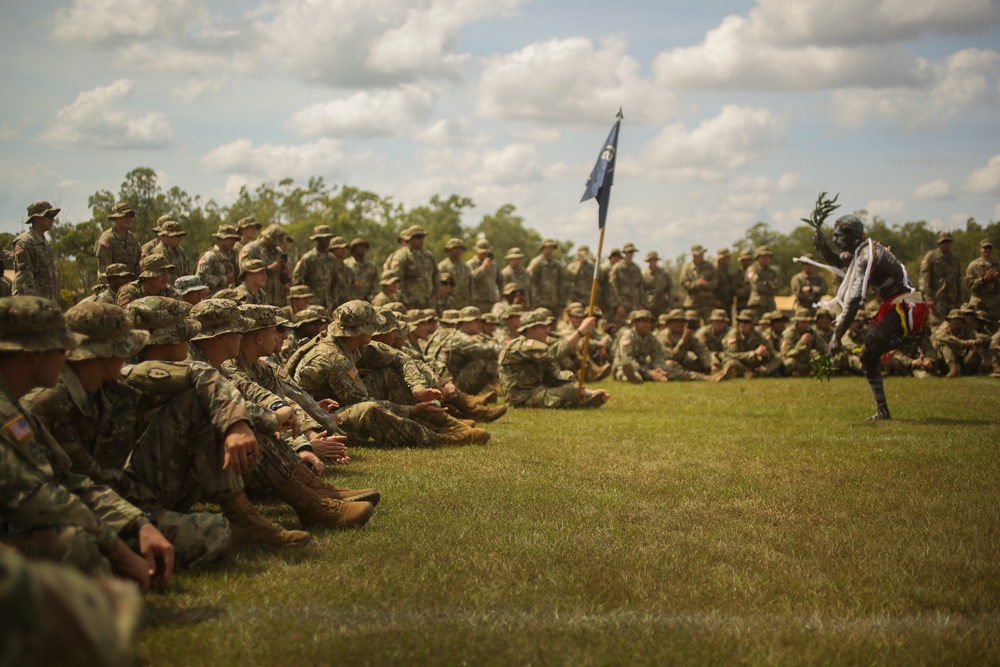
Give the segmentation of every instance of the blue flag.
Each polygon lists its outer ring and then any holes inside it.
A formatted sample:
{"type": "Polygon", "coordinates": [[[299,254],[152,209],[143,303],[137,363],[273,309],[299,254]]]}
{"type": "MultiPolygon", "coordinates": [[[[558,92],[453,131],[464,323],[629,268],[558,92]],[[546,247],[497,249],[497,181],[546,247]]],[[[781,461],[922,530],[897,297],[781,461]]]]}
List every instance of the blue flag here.
{"type": "Polygon", "coordinates": [[[618,119],[612,128],[586,184],[586,190],[580,202],[596,197],[599,205],[599,228],[603,230],[606,220],[611,188],[613,183],[620,123],[623,117],[620,109],[618,119]]]}

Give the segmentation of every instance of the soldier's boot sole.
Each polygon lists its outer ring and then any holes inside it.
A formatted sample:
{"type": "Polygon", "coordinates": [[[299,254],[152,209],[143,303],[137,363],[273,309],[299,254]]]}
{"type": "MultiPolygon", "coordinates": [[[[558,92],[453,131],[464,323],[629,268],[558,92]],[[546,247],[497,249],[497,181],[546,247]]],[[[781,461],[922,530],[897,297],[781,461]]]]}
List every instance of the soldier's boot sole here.
{"type": "Polygon", "coordinates": [[[491,388],[487,391],[482,392],[479,396],[482,400],[483,404],[486,405],[492,404],[497,402],[498,394],[496,390],[491,388]]]}
{"type": "Polygon", "coordinates": [[[507,404],[493,408],[489,408],[485,406],[479,407],[470,414],[475,420],[488,423],[498,420],[505,415],[508,409],[507,404]]]}
{"type": "Polygon", "coordinates": [[[243,491],[226,495],[220,502],[222,513],[228,520],[232,534],[232,546],[237,547],[263,547],[276,548],[305,546],[312,539],[308,532],[285,529],[261,516],[243,491]]]}
{"type": "Polygon", "coordinates": [[[294,474],[277,487],[276,495],[294,509],[303,527],[319,526],[337,529],[361,527],[369,520],[374,510],[373,506],[367,502],[343,501],[323,497],[300,481],[294,474]]]}
{"type": "Polygon", "coordinates": [[[370,502],[374,508],[380,500],[380,492],[375,488],[357,489],[341,488],[325,482],[312,472],[305,463],[297,465],[293,473],[308,487],[322,497],[343,501],[370,502]]]}
{"type": "Polygon", "coordinates": [[[629,383],[637,384],[641,384],[643,381],[638,372],[630,363],[622,364],[622,371],[629,383]]]}
{"type": "Polygon", "coordinates": [[[602,394],[591,394],[591,395],[579,401],[578,407],[583,408],[597,408],[602,406],[605,401],[602,394]]]}

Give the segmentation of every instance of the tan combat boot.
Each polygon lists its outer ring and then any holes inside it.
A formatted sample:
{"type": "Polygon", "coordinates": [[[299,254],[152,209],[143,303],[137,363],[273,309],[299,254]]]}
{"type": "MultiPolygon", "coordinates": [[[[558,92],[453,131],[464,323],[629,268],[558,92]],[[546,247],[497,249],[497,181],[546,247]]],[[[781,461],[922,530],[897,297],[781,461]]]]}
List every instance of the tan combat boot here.
{"type": "Polygon", "coordinates": [[[959,376],[959,368],[957,362],[951,362],[948,364],[949,370],[946,376],[948,378],[955,378],[959,376]]]}
{"type": "Polygon", "coordinates": [[[220,501],[222,513],[229,522],[232,533],[232,546],[265,546],[269,547],[302,546],[308,543],[312,537],[307,532],[286,530],[262,517],[242,490],[224,496],[220,501]]]}
{"type": "Polygon", "coordinates": [[[343,501],[324,497],[311,489],[294,473],[276,488],[276,495],[294,509],[303,527],[321,526],[331,528],[351,528],[363,526],[370,518],[373,512],[373,504],[366,502],[343,501]]]}
{"type": "Polygon", "coordinates": [[[311,471],[305,463],[301,463],[295,469],[293,473],[302,483],[322,497],[342,501],[370,502],[373,507],[377,505],[380,499],[380,492],[375,488],[357,489],[350,489],[337,487],[324,481],[311,471]]]}
{"type": "Polygon", "coordinates": [[[464,393],[459,391],[450,403],[456,409],[460,417],[466,419],[483,422],[491,422],[496,420],[503,416],[507,411],[507,405],[490,408],[484,404],[475,402],[470,395],[464,393]]]}
{"type": "Polygon", "coordinates": [[[490,434],[482,429],[470,427],[458,420],[445,413],[435,413],[419,416],[418,421],[431,431],[433,435],[431,441],[431,445],[456,444],[484,444],[490,440],[490,434]]]}

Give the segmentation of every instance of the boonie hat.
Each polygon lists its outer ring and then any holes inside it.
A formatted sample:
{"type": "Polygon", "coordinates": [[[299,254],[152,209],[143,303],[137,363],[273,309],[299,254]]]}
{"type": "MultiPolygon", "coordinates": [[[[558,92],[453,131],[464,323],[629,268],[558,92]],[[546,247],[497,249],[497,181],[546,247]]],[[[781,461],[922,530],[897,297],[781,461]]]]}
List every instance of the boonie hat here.
{"type": "Polygon", "coordinates": [[[124,310],[115,305],[99,302],[78,303],[65,313],[67,328],[80,337],[80,344],[68,353],[68,359],[75,361],[94,358],[131,357],[144,347],[149,338],[149,332],[142,330],[133,330],[124,310]]]}

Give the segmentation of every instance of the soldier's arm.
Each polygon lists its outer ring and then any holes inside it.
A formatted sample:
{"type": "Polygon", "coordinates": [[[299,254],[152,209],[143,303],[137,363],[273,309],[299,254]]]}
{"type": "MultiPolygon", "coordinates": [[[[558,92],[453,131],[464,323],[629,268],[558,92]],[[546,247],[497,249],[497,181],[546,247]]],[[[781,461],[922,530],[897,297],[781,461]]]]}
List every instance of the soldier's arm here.
{"type": "Polygon", "coordinates": [[[38,294],[31,258],[32,254],[23,238],[15,243],[13,254],[14,255],[15,275],[15,293],[23,295],[33,295],[38,294]]]}

